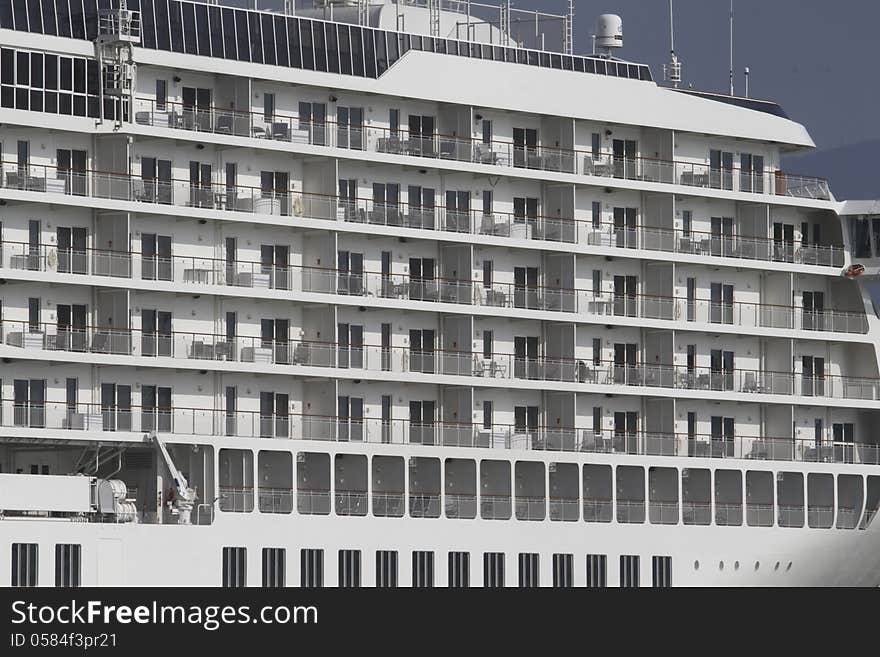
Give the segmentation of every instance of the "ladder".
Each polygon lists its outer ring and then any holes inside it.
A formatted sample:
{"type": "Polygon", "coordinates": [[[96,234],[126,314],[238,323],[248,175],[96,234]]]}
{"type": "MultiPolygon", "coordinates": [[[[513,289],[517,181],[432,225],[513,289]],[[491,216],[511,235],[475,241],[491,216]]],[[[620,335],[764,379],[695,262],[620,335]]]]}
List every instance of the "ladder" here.
{"type": "Polygon", "coordinates": [[[133,46],[140,43],[140,13],[127,9],[126,0],[119,0],[119,6],[99,11],[98,19],[98,32],[95,42],[96,54],[101,72],[99,122],[105,119],[105,100],[110,100],[115,104],[114,119],[116,127],[120,126],[126,114],[130,114],[135,86],[136,66],[133,59],[133,46]],[[124,111],[127,105],[129,112],[124,111]]]}
{"type": "Polygon", "coordinates": [[[430,33],[432,37],[440,37],[440,4],[441,0],[428,0],[430,28],[430,33]]]}

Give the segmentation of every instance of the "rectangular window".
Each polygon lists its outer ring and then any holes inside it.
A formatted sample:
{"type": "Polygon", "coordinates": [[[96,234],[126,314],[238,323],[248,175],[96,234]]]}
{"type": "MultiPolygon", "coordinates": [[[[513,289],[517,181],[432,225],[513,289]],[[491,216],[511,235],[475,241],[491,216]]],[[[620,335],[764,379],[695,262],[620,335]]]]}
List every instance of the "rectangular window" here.
{"type": "Polygon", "coordinates": [[[81,584],[81,546],[78,544],[56,544],[55,549],[55,587],[79,587],[81,584]]]}
{"type": "Polygon", "coordinates": [[[602,363],[602,349],[601,338],[592,338],[592,358],[594,366],[600,366],[602,363]]]}
{"type": "Polygon", "coordinates": [[[592,408],[592,416],[593,432],[595,436],[602,436],[602,406],[597,406],[592,408]]]}
{"type": "Polygon", "coordinates": [[[491,430],[493,427],[493,402],[490,400],[483,400],[483,418],[482,423],[483,429],[487,430],[491,430]]]}
{"type": "Polygon", "coordinates": [[[300,586],[304,588],[318,588],[323,587],[324,558],[324,553],[323,549],[302,549],[300,553],[301,558],[300,571],[300,586]]]}
{"type": "Polygon", "coordinates": [[[38,578],[38,545],[33,543],[13,543],[11,556],[12,560],[12,571],[11,586],[16,587],[33,587],[37,586],[38,578]]]}
{"type": "Polygon", "coordinates": [[[519,553],[519,588],[539,587],[539,554],[535,553],[519,553]]]}
{"type": "Polygon", "coordinates": [[[573,554],[553,554],[553,588],[570,588],[574,586],[573,554]]]}
{"type": "Polygon", "coordinates": [[[606,555],[588,554],[586,557],[586,587],[591,588],[602,588],[606,587],[607,568],[607,559],[606,555]]]}
{"type": "Polygon", "coordinates": [[[275,93],[263,93],[264,107],[264,121],[268,123],[274,122],[275,104],[275,93]]]}
{"type": "Polygon", "coordinates": [[[412,554],[412,587],[417,588],[434,588],[434,553],[431,551],[414,551],[412,554]]]}
{"type": "Polygon", "coordinates": [[[283,548],[263,548],[262,553],[262,586],[265,588],[283,588],[286,584],[285,570],[286,560],[286,550],[283,548]]]}
{"type": "Polygon", "coordinates": [[[376,552],[376,588],[396,588],[398,585],[398,551],[380,550],[376,552]]]}
{"type": "Polygon", "coordinates": [[[639,562],[640,560],[638,555],[620,555],[620,588],[639,588],[639,562]]]}
{"type": "Polygon", "coordinates": [[[222,552],[223,562],[222,587],[246,587],[246,557],[247,551],[245,547],[224,547],[222,552]]]}
{"type": "Polygon", "coordinates": [[[167,81],[163,79],[156,79],[156,111],[165,112],[167,107],[167,81]]]}
{"type": "Polygon", "coordinates": [[[448,587],[469,587],[469,552],[448,552],[448,587]]]}
{"type": "Polygon", "coordinates": [[[595,230],[601,230],[601,202],[595,200],[592,204],[592,228],[595,230]]]}
{"type": "Polygon", "coordinates": [[[692,211],[688,210],[684,210],[682,214],[682,235],[686,238],[690,238],[691,234],[692,226],[692,211]]]}
{"type": "Polygon", "coordinates": [[[504,588],[505,564],[505,557],[504,553],[496,552],[484,553],[483,564],[484,588],[504,588]]]}
{"type": "Polygon", "coordinates": [[[595,269],[592,273],[593,296],[598,297],[601,295],[602,289],[601,283],[602,279],[602,270],[595,269]]]}
{"type": "Polygon", "coordinates": [[[668,588],[672,586],[671,560],[671,556],[652,556],[653,584],[653,588],[668,588]]]}
{"type": "Polygon", "coordinates": [[[338,555],[338,587],[343,588],[356,588],[361,586],[361,554],[360,550],[339,550],[338,555]]]}

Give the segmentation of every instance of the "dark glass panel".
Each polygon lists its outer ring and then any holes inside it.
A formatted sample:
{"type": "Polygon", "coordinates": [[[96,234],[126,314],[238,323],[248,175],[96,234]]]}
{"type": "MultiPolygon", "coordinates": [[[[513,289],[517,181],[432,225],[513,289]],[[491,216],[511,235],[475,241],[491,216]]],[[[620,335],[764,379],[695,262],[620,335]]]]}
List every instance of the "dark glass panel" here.
{"type": "MultiPolygon", "coordinates": [[[[56,0],[42,0],[43,29],[45,34],[50,35],[58,35],[58,29],[56,21],[58,18],[58,13],[55,8],[56,0]]],[[[57,0],[57,5],[66,5],[66,0],[57,0]]]]}
{"type": "Polygon", "coordinates": [[[98,98],[90,95],[87,99],[87,115],[92,118],[98,118],[99,100],[98,98]]]}
{"type": "Polygon", "coordinates": [[[98,12],[96,0],[83,0],[84,12],[84,18],[87,40],[96,40],[97,34],[98,12]]]}
{"type": "Polygon", "coordinates": [[[585,72],[584,62],[585,64],[584,59],[576,56],[573,60],[573,70],[580,72],[585,72]]]}
{"type": "Polygon", "coordinates": [[[484,59],[491,60],[493,56],[493,49],[491,45],[483,44],[481,47],[481,57],[484,59]]]}
{"type": "Polygon", "coordinates": [[[9,29],[14,29],[13,11],[11,3],[7,2],[0,2],[0,28],[9,29]]]}
{"type": "Polygon", "coordinates": [[[10,86],[2,86],[0,89],[0,105],[4,108],[14,108],[14,87],[10,86]]]}
{"type": "Polygon", "coordinates": [[[338,27],[339,49],[340,71],[343,74],[348,75],[352,74],[352,55],[350,34],[349,30],[349,26],[340,24],[338,27]]]}
{"type": "Polygon", "coordinates": [[[27,10],[26,0],[12,0],[12,7],[15,29],[19,31],[28,31],[27,10]]]}
{"type": "Polygon", "coordinates": [[[51,91],[46,91],[44,97],[44,105],[46,113],[57,113],[58,109],[58,96],[57,92],[51,91]]]}
{"type": "Polygon", "coordinates": [[[251,50],[251,61],[258,63],[263,63],[263,49],[260,20],[260,15],[254,12],[248,12],[248,19],[250,32],[251,50]]]}
{"type": "Polygon", "coordinates": [[[184,42],[183,51],[187,54],[198,54],[198,49],[197,41],[200,36],[197,32],[196,28],[195,13],[195,6],[191,3],[180,3],[182,11],[182,19],[183,31],[182,35],[184,42]]]}
{"type": "Polygon", "coordinates": [[[640,79],[644,81],[652,81],[652,77],[649,66],[640,66],[640,79]]]}
{"type": "Polygon", "coordinates": [[[374,31],[371,29],[364,29],[364,39],[363,43],[364,47],[365,76],[369,78],[376,78],[376,72],[375,48],[374,39],[374,31]]]}
{"type": "Polygon", "coordinates": [[[59,95],[59,114],[70,115],[72,112],[72,98],[71,94],[65,93],[59,95]]]}
{"type": "Polygon", "coordinates": [[[410,35],[410,48],[414,50],[422,50],[422,37],[419,35],[410,35]]]}
{"type": "Polygon", "coordinates": [[[82,95],[76,95],[76,93],[73,97],[73,113],[75,116],[79,116],[83,117],[86,116],[86,96],[82,95]]]}
{"type": "Polygon", "coordinates": [[[294,68],[302,68],[302,61],[299,34],[299,21],[295,18],[287,18],[288,47],[290,63],[289,65],[294,68]]]}
{"type": "Polygon", "coordinates": [[[40,0],[28,0],[29,31],[35,33],[43,33],[42,10],[40,0]]]}
{"type": "Polygon", "coordinates": [[[31,83],[31,87],[44,89],[44,79],[43,75],[44,71],[43,53],[31,53],[30,62],[31,70],[30,75],[31,83]]]}
{"type": "Polygon", "coordinates": [[[8,48],[2,48],[0,51],[0,83],[7,84],[15,84],[15,51],[8,48]]]}
{"type": "Polygon", "coordinates": [[[397,62],[400,57],[399,46],[399,40],[396,33],[387,33],[388,63],[389,68],[397,62]]]}
{"type": "Polygon", "coordinates": [[[69,0],[71,27],[71,36],[74,38],[81,39],[85,39],[85,28],[84,24],[85,18],[82,4],[83,0],[69,0]]]}
{"type": "Polygon", "coordinates": [[[211,56],[221,58],[225,56],[224,49],[222,18],[221,8],[216,6],[210,6],[208,9],[208,16],[210,33],[211,51],[211,56]]]}
{"type": "Polygon", "coordinates": [[[45,54],[44,69],[45,73],[44,78],[45,84],[45,88],[51,90],[57,90],[58,86],[58,56],[51,54],[45,54]]]}
{"type": "Polygon", "coordinates": [[[595,73],[601,75],[606,75],[606,61],[598,59],[596,60],[591,60],[595,66],[595,73]]]}
{"type": "Polygon", "coordinates": [[[493,59],[496,61],[505,61],[505,49],[500,46],[493,46],[493,59]]]}
{"type": "Polygon", "coordinates": [[[95,60],[87,60],[87,93],[91,95],[98,95],[100,92],[100,84],[98,62],[95,60]]]}
{"type": "Polygon", "coordinates": [[[80,58],[74,58],[73,63],[74,93],[86,93],[86,64],[84,59],[80,58]]]}
{"type": "Polygon", "coordinates": [[[386,33],[383,31],[376,31],[375,35],[376,61],[377,75],[380,76],[388,69],[388,59],[386,47],[386,33]]]}
{"type": "Polygon", "coordinates": [[[24,51],[16,51],[16,77],[15,84],[20,85],[29,86],[30,82],[30,60],[29,53],[24,51]]]}
{"type": "Polygon", "coordinates": [[[550,53],[542,52],[540,55],[540,66],[547,68],[551,68],[551,58],[550,53]]]}
{"type": "Polygon", "coordinates": [[[179,3],[174,0],[169,0],[169,15],[170,33],[171,49],[175,52],[184,52],[184,40],[182,23],[181,8],[179,3]]]}
{"type": "Polygon", "coordinates": [[[280,66],[289,67],[289,52],[287,44],[287,22],[283,16],[274,16],[274,27],[277,56],[277,64],[280,66]]]}
{"type": "Polygon", "coordinates": [[[31,111],[39,112],[43,112],[43,92],[40,90],[33,90],[33,88],[30,92],[30,107],[31,111]]]}
{"type": "Polygon", "coordinates": [[[235,10],[235,15],[237,47],[238,52],[237,59],[241,61],[250,61],[250,40],[248,26],[247,12],[239,10],[235,10]]]}
{"type": "Polygon", "coordinates": [[[261,14],[261,29],[263,53],[263,60],[265,64],[273,65],[277,65],[276,48],[277,41],[274,34],[274,25],[273,16],[269,14],[261,14]]]}
{"type": "Polygon", "coordinates": [[[66,91],[72,91],[73,87],[73,66],[71,58],[66,56],[59,56],[60,67],[59,70],[59,89],[66,91]]]}
{"type": "MultiPolygon", "coordinates": [[[[410,48],[410,40],[408,35],[404,34],[398,34],[398,42],[401,56],[407,52],[410,48]]],[[[450,41],[450,44],[455,43],[450,41]]],[[[451,45],[448,47],[451,48],[451,45]]]]}
{"type": "Polygon", "coordinates": [[[362,39],[362,30],[360,27],[350,26],[351,41],[352,63],[352,71],[354,75],[364,77],[364,65],[362,39]]]}
{"type": "Polygon", "coordinates": [[[29,110],[29,90],[25,88],[15,88],[15,108],[21,110],[29,110]]]}
{"type": "Polygon", "coordinates": [[[339,48],[337,36],[337,25],[334,23],[327,23],[325,31],[326,32],[327,54],[328,63],[327,70],[332,73],[339,73],[339,48]]]}
{"type": "Polygon", "coordinates": [[[224,57],[228,59],[237,59],[237,45],[235,23],[235,14],[234,10],[227,8],[222,8],[223,35],[224,45],[224,57]]]}
{"type": "Polygon", "coordinates": [[[311,21],[300,19],[300,38],[302,58],[302,68],[309,70],[314,70],[314,52],[312,42],[311,21]]]}
{"type": "Polygon", "coordinates": [[[628,65],[629,73],[629,78],[639,80],[639,69],[638,65],[631,64],[628,65]]]}
{"type": "Polygon", "coordinates": [[[315,55],[315,69],[319,71],[327,71],[327,59],[324,32],[324,23],[316,20],[313,24],[312,35],[313,33],[313,44],[315,55]]]}
{"type": "Polygon", "coordinates": [[[596,73],[595,60],[589,59],[584,59],[585,68],[586,73],[596,73]]]}
{"type": "Polygon", "coordinates": [[[163,50],[171,50],[170,39],[169,13],[168,11],[168,0],[154,0],[155,12],[156,36],[156,44],[158,49],[163,50]]]}
{"type": "Polygon", "coordinates": [[[141,12],[141,45],[145,48],[152,49],[156,49],[156,33],[153,0],[140,0],[141,12]]]}
{"type": "Polygon", "coordinates": [[[196,32],[198,36],[198,54],[204,56],[211,56],[211,38],[208,20],[208,7],[204,5],[198,4],[195,5],[196,19],[196,32]]]}
{"type": "Polygon", "coordinates": [[[435,52],[443,54],[447,54],[447,40],[439,38],[436,39],[434,44],[435,48],[435,52]]]}

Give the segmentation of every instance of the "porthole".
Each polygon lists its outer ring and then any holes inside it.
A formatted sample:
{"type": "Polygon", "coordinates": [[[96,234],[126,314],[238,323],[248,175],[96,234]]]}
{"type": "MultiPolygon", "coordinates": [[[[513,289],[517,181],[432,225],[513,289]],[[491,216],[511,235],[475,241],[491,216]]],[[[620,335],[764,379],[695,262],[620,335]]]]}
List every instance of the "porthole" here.
{"type": "Polygon", "coordinates": [[[757,571],[759,570],[760,564],[760,563],[756,561],[754,566],[754,570],[757,571]]]}
{"type": "Polygon", "coordinates": [[[719,570],[722,571],[723,571],[724,567],[724,563],[725,562],[721,561],[719,563],[719,570]]]}
{"type": "Polygon", "coordinates": [[[778,571],[780,566],[780,562],[777,561],[774,566],[774,571],[778,571]]]}
{"type": "Polygon", "coordinates": [[[738,571],[740,567],[740,565],[739,561],[735,561],[734,565],[734,569],[738,571]]]}
{"type": "Polygon", "coordinates": [[[699,570],[700,564],[698,560],[695,560],[694,565],[694,571],[699,570]]]}
{"type": "Polygon", "coordinates": [[[786,568],[786,572],[790,571],[792,567],[792,562],[789,562],[786,568]]]}

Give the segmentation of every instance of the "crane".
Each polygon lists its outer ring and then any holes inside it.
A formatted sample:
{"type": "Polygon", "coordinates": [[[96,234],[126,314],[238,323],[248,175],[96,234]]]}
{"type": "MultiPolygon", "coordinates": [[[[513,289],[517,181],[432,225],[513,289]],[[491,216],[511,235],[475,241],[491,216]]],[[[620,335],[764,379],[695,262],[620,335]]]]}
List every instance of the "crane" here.
{"type": "Polygon", "coordinates": [[[175,465],[165,445],[154,430],[144,437],[154,444],[164,460],[173,482],[175,491],[175,498],[173,502],[174,509],[178,516],[178,524],[186,525],[191,524],[191,512],[197,498],[197,493],[195,488],[190,487],[186,478],[175,465]]]}

